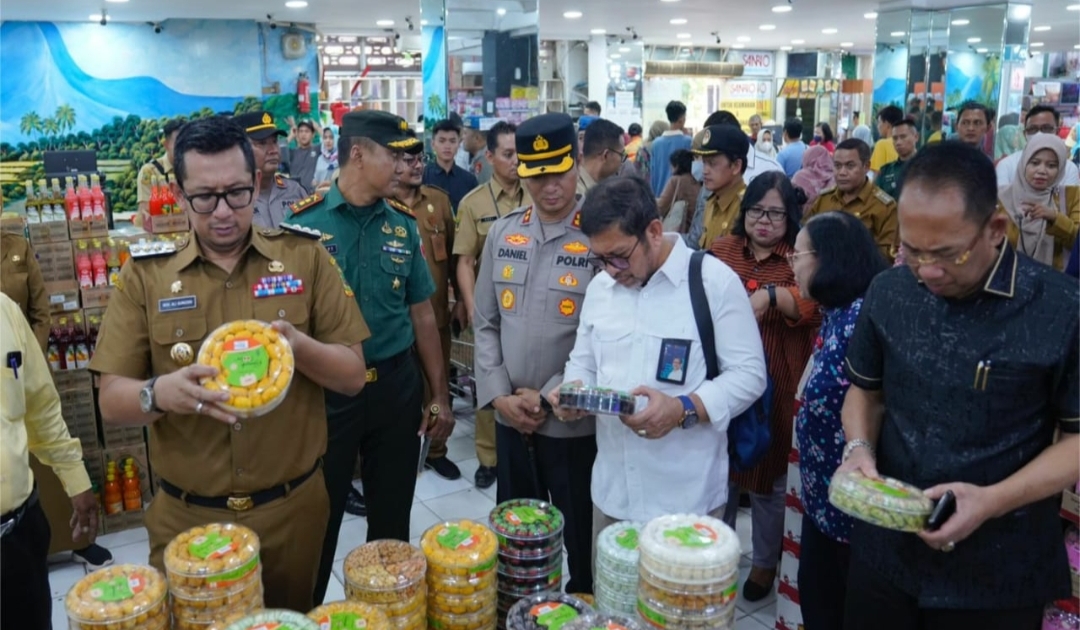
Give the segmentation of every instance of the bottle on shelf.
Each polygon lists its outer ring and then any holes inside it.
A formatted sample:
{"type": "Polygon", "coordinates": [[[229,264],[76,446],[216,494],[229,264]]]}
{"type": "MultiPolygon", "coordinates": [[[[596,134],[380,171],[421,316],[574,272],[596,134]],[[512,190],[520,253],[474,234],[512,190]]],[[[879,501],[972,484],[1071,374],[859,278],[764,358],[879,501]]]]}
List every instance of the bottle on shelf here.
{"type": "Polygon", "coordinates": [[[80,316],[76,315],[73,337],[73,343],[75,362],[75,369],[84,369],[88,368],[90,360],[90,354],[88,341],[86,333],[83,328],[80,316]]]}
{"type": "Polygon", "coordinates": [[[74,327],[68,322],[67,318],[61,318],[61,332],[59,342],[62,360],[62,369],[67,370],[73,370],[77,369],[76,349],[74,341],[74,327]]]}
{"type": "Polygon", "coordinates": [[[101,242],[98,240],[93,240],[93,249],[91,255],[94,287],[104,287],[109,285],[108,278],[107,264],[101,242]]]}
{"type": "Polygon", "coordinates": [[[158,216],[163,214],[163,199],[160,181],[160,179],[155,176],[152,180],[151,196],[149,202],[149,214],[152,216],[158,216]]]}
{"type": "Polygon", "coordinates": [[[34,191],[34,185],[32,180],[27,179],[24,184],[26,193],[25,212],[28,223],[33,224],[41,223],[42,221],[40,210],[40,203],[34,191]]]}
{"type": "Polygon", "coordinates": [[[78,241],[76,255],[76,266],[80,288],[86,289],[94,287],[93,268],[90,253],[88,249],[86,241],[78,241]]]}
{"type": "Polygon", "coordinates": [[[91,189],[92,215],[94,220],[105,220],[105,198],[104,193],[101,187],[100,178],[98,174],[91,174],[91,189]]]}
{"type": "Polygon", "coordinates": [[[163,206],[166,210],[163,212],[166,214],[179,214],[181,211],[166,177],[166,179],[162,186],[163,206]]]}
{"type": "Polygon", "coordinates": [[[51,326],[49,335],[46,352],[48,364],[53,372],[57,372],[63,370],[62,361],[62,357],[59,344],[60,333],[56,326],[51,326]]]}
{"type": "Polygon", "coordinates": [[[92,359],[96,350],[96,346],[100,324],[100,316],[96,315],[92,315],[88,317],[87,328],[87,341],[89,357],[92,359]]]}
{"type": "Polygon", "coordinates": [[[67,214],[64,195],[61,189],[61,182],[59,177],[52,179],[52,190],[51,194],[54,212],[57,222],[67,222],[67,214]]]}
{"type": "Polygon", "coordinates": [[[55,220],[53,215],[52,202],[47,190],[45,178],[38,180],[36,197],[38,214],[40,214],[40,223],[51,223],[55,220]]]}
{"type": "Polygon", "coordinates": [[[105,513],[108,515],[118,514],[124,511],[124,503],[121,485],[117,480],[115,468],[115,464],[110,461],[110,468],[106,476],[106,481],[104,489],[104,499],[105,513]]]}
{"type": "Polygon", "coordinates": [[[65,179],[64,204],[68,222],[81,221],[81,215],[78,198],[72,176],[67,176],[65,179]]]}
{"type": "Polygon", "coordinates": [[[116,241],[110,238],[107,242],[107,258],[108,282],[109,286],[115,286],[122,266],[120,255],[120,246],[116,241]]]}
{"type": "Polygon", "coordinates": [[[125,469],[122,489],[123,495],[124,511],[141,511],[143,507],[140,483],[132,466],[126,466],[125,469]]]}
{"type": "Polygon", "coordinates": [[[76,191],[80,208],[80,218],[84,221],[90,221],[93,217],[92,196],[85,175],[78,175],[77,180],[78,186],[76,191]]]}

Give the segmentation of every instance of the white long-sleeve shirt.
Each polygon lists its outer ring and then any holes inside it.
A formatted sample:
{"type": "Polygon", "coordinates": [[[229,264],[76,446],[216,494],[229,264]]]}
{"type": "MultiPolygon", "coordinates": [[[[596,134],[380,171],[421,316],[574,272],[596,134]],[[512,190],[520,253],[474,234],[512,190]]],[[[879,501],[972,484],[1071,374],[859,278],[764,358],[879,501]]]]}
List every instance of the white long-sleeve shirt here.
{"type": "Polygon", "coordinates": [[[738,276],[727,266],[711,256],[703,260],[703,280],[714,324],[720,376],[707,382],[705,361],[690,300],[688,277],[691,251],[676,233],[663,236],[675,247],[644,288],[625,288],[604,272],[592,279],[584,300],[576,341],[565,370],[565,381],[580,380],[587,385],[630,391],[643,384],[671,396],[698,394],[711,421],[686,430],[677,428],[659,440],[643,439],[614,416],[598,416],[596,423],[598,453],[592,475],[592,499],[598,508],[613,519],[646,521],[668,513],[708,513],[727,502],[728,464],[726,432],[731,418],[745,411],[765,391],[766,369],[760,334],[745,290],[738,276]],[[656,379],[663,339],[691,340],[684,385],[661,382],[656,379]]]}

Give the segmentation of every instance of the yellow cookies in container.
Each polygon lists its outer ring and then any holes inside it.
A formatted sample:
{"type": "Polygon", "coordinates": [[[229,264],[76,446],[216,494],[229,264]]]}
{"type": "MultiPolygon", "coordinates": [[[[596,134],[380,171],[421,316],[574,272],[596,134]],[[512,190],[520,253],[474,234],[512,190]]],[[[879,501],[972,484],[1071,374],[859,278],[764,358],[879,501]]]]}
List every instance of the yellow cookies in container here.
{"type": "Polygon", "coordinates": [[[461,579],[476,580],[492,574],[496,566],[497,540],[495,535],[488,527],[470,520],[462,520],[437,524],[427,530],[421,540],[421,546],[428,561],[428,581],[433,587],[439,579],[448,579],[455,582],[461,579]]]}
{"type": "Polygon", "coordinates": [[[169,615],[165,605],[166,585],[164,577],[154,568],[137,565],[125,564],[105,568],[84,577],[70,589],[65,599],[65,605],[69,620],[69,630],[164,630],[168,627],[169,615]]]}
{"type": "Polygon", "coordinates": [[[273,410],[284,400],[295,372],[295,362],[291,347],[287,340],[267,323],[256,320],[241,320],[218,326],[203,343],[198,354],[198,364],[218,368],[217,377],[201,379],[202,386],[212,391],[229,393],[231,397],[222,407],[238,417],[249,418],[261,416],[273,410]]]}
{"type": "Polygon", "coordinates": [[[372,605],[354,601],[342,601],[325,604],[314,609],[307,614],[308,618],[316,621],[321,629],[335,629],[391,630],[390,622],[384,612],[372,605]]]}
{"type": "Polygon", "coordinates": [[[171,593],[196,597],[206,590],[217,591],[242,582],[251,574],[258,573],[260,544],[258,537],[250,528],[234,523],[215,523],[189,529],[176,536],[165,549],[164,560],[171,593]]]}

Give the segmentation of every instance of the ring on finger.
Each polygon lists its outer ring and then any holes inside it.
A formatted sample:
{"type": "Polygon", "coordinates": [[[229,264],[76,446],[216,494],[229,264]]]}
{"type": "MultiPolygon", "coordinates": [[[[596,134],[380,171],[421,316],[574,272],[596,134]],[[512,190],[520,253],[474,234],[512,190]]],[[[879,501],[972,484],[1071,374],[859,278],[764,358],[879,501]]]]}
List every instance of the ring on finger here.
{"type": "Polygon", "coordinates": [[[199,401],[196,406],[195,408],[195,412],[197,415],[201,415],[204,407],[204,405],[203,401],[199,401]]]}
{"type": "Polygon", "coordinates": [[[641,437],[643,438],[647,437],[647,431],[644,429],[639,429],[641,430],[637,430],[637,434],[641,437]]]}
{"type": "Polygon", "coordinates": [[[940,550],[944,553],[948,553],[954,550],[956,546],[955,542],[950,541],[943,545],[940,550]]]}

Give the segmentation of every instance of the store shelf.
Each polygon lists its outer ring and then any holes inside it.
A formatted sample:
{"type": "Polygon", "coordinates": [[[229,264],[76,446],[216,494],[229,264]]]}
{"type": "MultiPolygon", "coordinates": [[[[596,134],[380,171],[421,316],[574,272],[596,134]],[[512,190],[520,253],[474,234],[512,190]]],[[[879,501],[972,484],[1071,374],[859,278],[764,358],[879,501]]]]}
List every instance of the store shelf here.
{"type": "Polygon", "coordinates": [[[392,112],[402,117],[411,124],[416,122],[425,109],[422,90],[422,77],[417,73],[398,75],[385,75],[361,77],[357,76],[334,76],[327,79],[326,91],[328,96],[327,109],[332,102],[348,102],[351,107],[362,106],[368,109],[392,112]],[[356,85],[355,93],[352,89],[356,85]]]}

